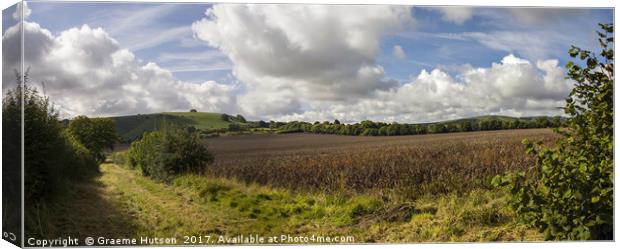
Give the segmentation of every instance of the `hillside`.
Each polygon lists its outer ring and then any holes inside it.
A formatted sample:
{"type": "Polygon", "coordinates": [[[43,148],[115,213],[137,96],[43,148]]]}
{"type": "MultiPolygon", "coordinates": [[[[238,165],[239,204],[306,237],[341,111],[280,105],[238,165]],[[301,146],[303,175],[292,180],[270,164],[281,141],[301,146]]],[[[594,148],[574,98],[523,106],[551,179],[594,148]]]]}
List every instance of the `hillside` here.
{"type": "Polygon", "coordinates": [[[239,122],[233,121],[227,121],[222,118],[222,114],[218,113],[196,112],[165,112],[163,113],[145,114],[111,117],[115,122],[117,132],[123,141],[130,141],[140,137],[145,131],[152,131],[157,129],[166,123],[171,124],[176,124],[190,126],[203,130],[228,128],[229,124],[239,122]]]}

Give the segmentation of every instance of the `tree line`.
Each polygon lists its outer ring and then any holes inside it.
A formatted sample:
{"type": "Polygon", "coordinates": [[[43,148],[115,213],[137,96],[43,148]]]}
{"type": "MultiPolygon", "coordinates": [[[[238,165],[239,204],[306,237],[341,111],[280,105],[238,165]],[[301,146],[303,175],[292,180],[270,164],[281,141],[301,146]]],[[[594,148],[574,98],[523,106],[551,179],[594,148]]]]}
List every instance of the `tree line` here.
{"type": "Polygon", "coordinates": [[[311,123],[302,121],[282,122],[270,122],[268,127],[276,129],[280,133],[292,133],[301,132],[305,133],[330,134],[356,136],[387,136],[410,135],[478,131],[513,129],[545,128],[560,127],[563,123],[563,119],[558,116],[554,117],[543,117],[522,119],[518,118],[511,120],[494,119],[496,118],[480,120],[461,120],[437,123],[419,124],[408,124],[377,122],[368,120],[352,124],[342,124],[339,120],[335,120],[333,123],[328,121],[311,123]]]}

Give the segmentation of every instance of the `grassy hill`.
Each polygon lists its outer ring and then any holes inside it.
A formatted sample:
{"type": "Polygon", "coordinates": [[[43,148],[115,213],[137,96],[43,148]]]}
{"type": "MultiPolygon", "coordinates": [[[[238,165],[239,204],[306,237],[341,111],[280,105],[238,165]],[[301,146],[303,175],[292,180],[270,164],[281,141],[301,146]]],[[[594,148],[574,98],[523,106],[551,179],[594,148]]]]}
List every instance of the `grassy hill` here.
{"type": "Polygon", "coordinates": [[[222,114],[218,113],[196,112],[163,112],[165,113],[143,114],[125,116],[111,117],[115,122],[117,132],[124,141],[130,141],[140,137],[145,131],[152,131],[157,129],[165,124],[176,124],[189,126],[193,126],[198,129],[202,130],[227,128],[229,124],[238,122],[234,121],[227,121],[222,118],[222,114]]]}
{"type": "Polygon", "coordinates": [[[221,113],[194,112],[166,112],[162,114],[176,117],[187,121],[191,125],[199,129],[214,129],[227,128],[231,122],[223,120],[221,113]]]}

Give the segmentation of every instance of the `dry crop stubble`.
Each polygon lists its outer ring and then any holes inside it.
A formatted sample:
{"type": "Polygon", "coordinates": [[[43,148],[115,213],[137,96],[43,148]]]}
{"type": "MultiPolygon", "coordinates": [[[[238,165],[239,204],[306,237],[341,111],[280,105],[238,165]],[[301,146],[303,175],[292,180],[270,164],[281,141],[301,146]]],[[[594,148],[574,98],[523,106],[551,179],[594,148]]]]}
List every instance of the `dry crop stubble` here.
{"type": "Polygon", "coordinates": [[[361,192],[386,189],[396,189],[410,195],[446,193],[454,191],[464,191],[479,187],[486,187],[490,178],[507,171],[527,169],[536,163],[533,158],[527,155],[521,141],[525,138],[536,141],[541,140],[550,145],[559,136],[548,129],[529,129],[426,135],[383,137],[360,137],[302,134],[262,135],[216,138],[207,140],[216,157],[215,163],[208,170],[207,175],[236,179],[248,183],[256,183],[301,191],[350,192],[361,192]]]}

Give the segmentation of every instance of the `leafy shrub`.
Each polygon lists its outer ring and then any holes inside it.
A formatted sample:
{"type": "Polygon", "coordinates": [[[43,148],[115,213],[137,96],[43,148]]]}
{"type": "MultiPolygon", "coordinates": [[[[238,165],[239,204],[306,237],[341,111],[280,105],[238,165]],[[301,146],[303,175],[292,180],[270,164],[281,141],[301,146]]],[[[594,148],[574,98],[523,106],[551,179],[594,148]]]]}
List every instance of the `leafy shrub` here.
{"type": "Polygon", "coordinates": [[[71,120],[68,126],[69,132],[81,143],[89,150],[93,153],[98,161],[101,162],[105,159],[104,150],[112,148],[115,142],[119,140],[116,131],[114,120],[107,118],[89,118],[85,116],[78,116],[71,120]]]}
{"type": "MultiPolygon", "coordinates": [[[[54,109],[47,97],[39,95],[38,91],[27,84],[27,75],[25,75],[23,87],[19,84],[8,92],[3,98],[3,126],[10,127],[21,127],[21,103],[23,99],[24,145],[24,152],[25,178],[24,191],[26,202],[30,205],[41,201],[53,199],[57,195],[66,193],[69,183],[78,180],[88,179],[98,171],[98,165],[92,153],[65,131],[58,118],[58,114],[54,109]]],[[[9,146],[4,153],[15,155],[20,155],[20,146],[9,146]]],[[[5,138],[16,141],[6,141],[6,144],[20,144],[20,138],[19,133],[5,138]]],[[[18,84],[22,76],[18,75],[18,84]]]]}
{"type": "Polygon", "coordinates": [[[570,61],[567,65],[569,77],[577,83],[567,99],[565,111],[571,117],[566,121],[567,129],[563,131],[557,130],[565,137],[556,143],[555,147],[550,148],[524,140],[528,152],[537,156],[537,166],[534,173],[535,177],[526,177],[525,171],[494,178],[495,185],[506,186],[511,193],[511,205],[523,220],[544,232],[546,239],[568,239],[572,240],[613,239],[613,80],[613,24],[600,24],[603,32],[598,32],[602,51],[599,58],[590,51],[582,50],[573,46],[569,51],[571,57],[578,57],[585,62],[585,68],[570,61]]]}
{"type": "Polygon", "coordinates": [[[86,176],[92,176],[99,172],[99,162],[96,158],[95,154],[90,151],[86,146],[82,144],[72,135],[68,131],[64,130],[62,134],[65,143],[64,148],[65,152],[64,153],[65,158],[71,162],[66,162],[66,170],[62,173],[71,179],[78,179],[83,178],[86,176]]]}
{"type": "Polygon", "coordinates": [[[213,161],[213,155],[207,150],[207,146],[200,138],[199,134],[179,127],[165,127],[164,129],[157,131],[145,133],[142,139],[132,143],[128,152],[128,158],[130,166],[139,170],[143,175],[151,177],[158,180],[169,181],[175,175],[182,173],[203,173],[207,165],[213,161]]]}

